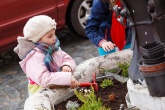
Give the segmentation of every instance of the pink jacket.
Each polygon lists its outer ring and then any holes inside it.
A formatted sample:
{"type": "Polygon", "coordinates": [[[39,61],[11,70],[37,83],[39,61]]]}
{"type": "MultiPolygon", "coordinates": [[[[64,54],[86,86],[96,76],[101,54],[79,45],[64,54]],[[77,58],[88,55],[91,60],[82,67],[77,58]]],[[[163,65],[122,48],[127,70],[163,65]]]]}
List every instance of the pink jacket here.
{"type": "MultiPolygon", "coordinates": [[[[32,84],[34,83],[40,85],[42,87],[46,87],[50,84],[63,85],[70,85],[71,83],[71,77],[72,73],[70,72],[49,72],[44,63],[44,61],[43,61],[45,56],[43,52],[37,48],[33,48],[35,49],[33,50],[20,62],[19,63],[24,72],[27,76],[29,80],[29,83],[32,84]]],[[[58,66],[57,70],[64,65],[67,65],[71,67],[73,72],[75,69],[76,65],[73,59],[66,53],[60,49],[58,51],[53,53],[53,58],[54,60],[58,66]]]]}

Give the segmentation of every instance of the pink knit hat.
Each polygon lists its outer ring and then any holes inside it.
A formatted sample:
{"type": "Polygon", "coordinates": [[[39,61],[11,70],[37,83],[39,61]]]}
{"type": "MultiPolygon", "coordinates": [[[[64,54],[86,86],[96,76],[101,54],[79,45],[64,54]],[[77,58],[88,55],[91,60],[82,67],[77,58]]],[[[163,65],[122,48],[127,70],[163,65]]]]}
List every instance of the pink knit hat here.
{"type": "Polygon", "coordinates": [[[37,15],[39,16],[35,16],[29,19],[25,25],[23,31],[23,32],[25,39],[29,40],[33,42],[37,42],[40,38],[48,32],[53,29],[56,29],[56,24],[55,20],[54,20],[48,16],[44,15],[37,15]]]}

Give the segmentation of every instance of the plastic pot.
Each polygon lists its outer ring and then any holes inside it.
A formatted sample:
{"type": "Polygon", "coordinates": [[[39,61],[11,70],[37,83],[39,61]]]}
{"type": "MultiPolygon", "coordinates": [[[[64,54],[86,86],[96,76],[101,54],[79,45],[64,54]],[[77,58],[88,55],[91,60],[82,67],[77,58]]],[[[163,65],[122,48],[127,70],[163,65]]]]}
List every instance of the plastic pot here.
{"type": "Polygon", "coordinates": [[[150,59],[164,56],[165,52],[165,51],[164,47],[163,49],[159,49],[154,52],[150,53],[148,53],[142,52],[142,56],[146,58],[146,59],[150,59]]]}
{"type": "Polygon", "coordinates": [[[140,48],[141,53],[142,51],[142,56],[143,56],[148,59],[160,57],[164,55],[165,53],[165,47],[164,43],[155,41],[144,45],[141,47],[140,48]]]}
{"type": "Polygon", "coordinates": [[[161,97],[165,96],[165,85],[164,87],[165,81],[165,60],[164,62],[151,65],[148,65],[144,64],[142,58],[138,63],[140,72],[143,76],[145,80],[147,87],[151,96],[154,96],[161,97]]]}
{"type": "Polygon", "coordinates": [[[144,78],[146,82],[147,87],[151,96],[162,97],[164,97],[165,95],[165,85],[164,87],[165,81],[165,68],[164,70],[160,70],[162,71],[155,72],[151,74],[146,73],[142,71],[141,72],[144,77],[144,78]]]}
{"type": "Polygon", "coordinates": [[[164,70],[165,68],[165,61],[157,64],[149,65],[144,64],[142,58],[141,61],[140,59],[138,63],[139,69],[139,70],[146,73],[151,74],[154,72],[164,70]]]}
{"type": "Polygon", "coordinates": [[[164,49],[165,47],[164,43],[160,42],[157,42],[155,41],[144,45],[140,47],[141,52],[150,53],[150,52],[154,52],[160,49],[164,49]]]}
{"type": "Polygon", "coordinates": [[[146,64],[151,65],[163,62],[165,61],[165,59],[164,54],[163,56],[155,58],[149,58],[149,59],[144,56],[142,56],[142,59],[145,65],[146,64]]]}
{"type": "Polygon", "coordinates": [[[160,47],[149,50],[139,50],[143,53],[145,53],[150,54],[155,52],[161,50],[165,49],[165,45],[164,45],[160,46],[160,47]]]}

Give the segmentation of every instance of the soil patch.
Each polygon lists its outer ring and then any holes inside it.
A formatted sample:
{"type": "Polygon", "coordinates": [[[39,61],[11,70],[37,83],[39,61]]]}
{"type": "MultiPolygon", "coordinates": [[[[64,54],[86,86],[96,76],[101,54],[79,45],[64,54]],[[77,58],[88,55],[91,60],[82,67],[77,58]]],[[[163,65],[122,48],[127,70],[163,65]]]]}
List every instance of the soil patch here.
{"type": "MultiPolygon", "coordinates": [[[[97,82],[99,86],[99,89],[96,93],[95,91],[95,95],[96,95],[98,99],[100,97],[103,104],[104,105],[107,107],[108,107],[112,110],[119,110],[120,106],[120,104],[122,104],[126,105],[125,96],[127,92],[127,90],[126,83],[123,84],[115,80],[113,80],[114,85],[113,86],[105,87],[107,88],[102,88],[100,87],[101,81],[97,81],[97,82]],[[115,95],[115,100],[111,101],[110,102],[109,95],[113,94],[112,93],[116,94],[115,95]]],[[[71,101],[77,101],[80,105],[81,107],[82,103],[82,101],[81,103],[79,99],[78,101],[78,99],[75,95],[65,101],[62,102],[55,106],[55,109],[58,110],[66,110],[66,106],[65,108],[66,103],[70,100],[71,101]]]]}

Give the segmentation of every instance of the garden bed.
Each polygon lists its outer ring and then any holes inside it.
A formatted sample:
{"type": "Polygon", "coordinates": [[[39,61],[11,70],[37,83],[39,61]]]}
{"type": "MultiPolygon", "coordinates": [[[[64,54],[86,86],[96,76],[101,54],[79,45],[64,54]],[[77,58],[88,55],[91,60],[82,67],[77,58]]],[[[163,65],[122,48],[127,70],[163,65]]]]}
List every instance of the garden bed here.
{"type": "MultiPolygon", "coordinates": [[[[126,106],[125,95],[126,97],[127,91],[126,83],[120,83],[120,82],[125,82],[128,80],[127,74],[125,74],[128,68],[128,65],[125,63],[123,62],[130,62],[130,60],[132,57],[132,51],[128,50],[124,50],[122,51],[107,55],[108,56],[101,56],[90,59],[78,65],[75,71],[76,74],[88,74],[93,73],[100,74],[100,68],[103,68],[103,70],[110,70],[116,68],[117,66],[122,68],[123,70],[124,68],[122,75],[120,72],[114,71],[104,71],[105,75],[111,75],[110,76],[112,75],[108,73],[106,74],[106,72],[115,73],[117,72],[117,74],[113,75],[114,79],[113,81],[114,85],[113,86],[109,86],[105,88],[101,88],[100,85],[103,82],[101,81],[97,81],[99,88],[98,92],[95,92],[94,95],[96,95],[97,99],[100,98],[103,105],[104,106],[109,108],[112,110],[118,110],[120,109],[120,105],[123,104],[126,106]],[[110,96],[113,92],[115,95],[115,100],[110,101],[109,94],[110,96]],[[122,79],[120,76],[120,75],[124,76],[122,79]],[[125,65],[120,65],[120,64],[124,64],[125,65]],[[127,78],[125,78],[126,76],[127,78]],[[117,81],[121,81],[119,82],[117,81]]],[[[78,102],[80,108],[84,107],[84,103],[82,103],[75,95],[65,101],[62,102],[55,106],[55,109],[58,110],[66,110],[66,104],[70,101],[74,102],[77,101],[77,104],[78,102]]],[[[104,109],[99,109],[95,108],[89,109],[87,106],[86,109],[80,109],[83,110],[106,110],[104,109]]],[[[87,82],[91,80],[90,77],[86,77],[86,79],[82,81],[87,81],[87,82]]],[[[71,110],[75,110],[77,109],[73,109],[71,110]]],[[[91,104],[90,101],[89,103],[91,104]]]]}
{"type": "MultiPolygon", "coordinates": [[[[104,88],[100,87],[101,81],[97,81],[99,88],[100,89],[96,92],[95,93],[96,97],[99,98],[100,96],[101,101],[105,107],[107,107],[111,109],[112,110],[119,110],[121,104],[122,104],[126,105],[125,96],[127,92],[127,90],[126,83],[121,83],[117,81],[114,79],[112,80],[114,84],[113,86],[109,86],[104,88]],[[109,95],[112,95],[114,92],[115,96],[114,100],[112,100],[110,101],[109,95]]],[[[80,106],[80,108],[83,103],[74,95],[75,96],[73,96],[65,101],[62,102],[55,106],[55,109],[58,110],[67,110],[66,107],[66,105],[69,100],[75,102],[73,101],[77,101],[80,106]]]]}

